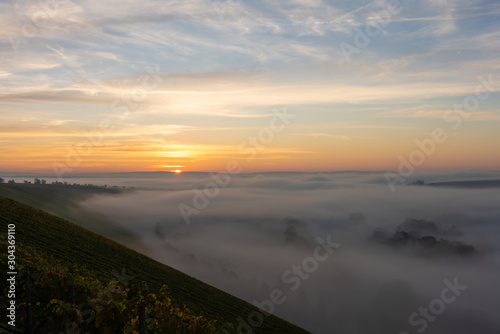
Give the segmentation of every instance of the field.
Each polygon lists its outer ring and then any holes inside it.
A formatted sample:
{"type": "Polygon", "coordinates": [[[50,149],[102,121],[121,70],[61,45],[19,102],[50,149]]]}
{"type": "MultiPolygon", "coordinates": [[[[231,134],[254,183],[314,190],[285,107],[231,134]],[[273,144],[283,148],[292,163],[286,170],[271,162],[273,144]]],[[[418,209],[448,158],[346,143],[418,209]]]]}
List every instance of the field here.
{"type": "MultiPolygon", "coordinates": [[[[85,268],[97,279],[102,282],[106,282],[114,278],[112,271],[121,272],[124,268],[127,274],[133,275],[136,282],[146,282],[150,292],[159,291],[162,286],[166,284],[169,289],[169,297],[180,305],[184,305],[197,315],[202,315],[210,320],[216,320],[220,323],[230,323],[237,327],[237,318],[246,318],[250,313],[259,310],[253,306],[228,294],[136,252],[108,239],[63,219],[6,198],[0,196],[0,219],[4,232],[9,224],[16,224],[16,242],[18,246],[27,245],[36,250],[37,254],[44,256],[48,259],[55,258],[62,264],[70,268],[85,268]]],[[[254,333],[308,333],[303,330],[272,315],[266,315],[265,320],[261,326],[254,328],[254,333]]]]}

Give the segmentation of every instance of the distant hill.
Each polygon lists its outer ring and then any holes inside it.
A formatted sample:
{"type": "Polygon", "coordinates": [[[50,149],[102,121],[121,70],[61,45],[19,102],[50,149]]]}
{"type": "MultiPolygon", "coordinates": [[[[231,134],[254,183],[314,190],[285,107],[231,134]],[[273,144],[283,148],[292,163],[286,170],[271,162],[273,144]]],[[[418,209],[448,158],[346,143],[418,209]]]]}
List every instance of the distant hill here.
{"type": "MultiPolygon", "coordinates": [[[[0,221],[4,232],[9,224],[16,224],[16,241],[20,249],[25,245],[39,256],[41,261],[52,261],[64,268],[84,268],[102,283],[114,278],[113,271],[121,272],[124,267],[127,274],[134,276],[134,282],[145,282],[150,292],[158,292],[165,283],[168,287],[168,296],[179,305],[184,305],[197,315],[201,315],[210,321],[215,320],[220,324],[233,324],[237,329],[239,318],[247,319],[248,315],[255,311],[262,312],[252,305],[159,262],[152,259],[75,224],[42,211],[0,196],[0,221]]],[[[304,333],[308,332],[277,317],[266,314],[265,320],[261,326],[252,328],[253,333],[281,333],[285,334],[304,333]]],[[[27,253],[19,249],[18,256],[27,253]]]]}
{"type": "Polygon", "coordinates": [[[444,229],[435,223],[422,219],[406,219],[404,223],[400,224],[393,232],[381,229],[375,230],[369,239],[401,251],[406,250],[411,254],[419,256],[436,258],[442,256],[455,256],[470,257],[479,255],[475,247],[453,239],[464,234],[454,225],[444,229]]]}
{"type": "Polygon", "coordinates": [[[469,180],[465,181],[454,181],[438,182],[428,183],[427,186],[444,187],[467,188],[496,188],[500,187],[500,180],[469,180]]]}

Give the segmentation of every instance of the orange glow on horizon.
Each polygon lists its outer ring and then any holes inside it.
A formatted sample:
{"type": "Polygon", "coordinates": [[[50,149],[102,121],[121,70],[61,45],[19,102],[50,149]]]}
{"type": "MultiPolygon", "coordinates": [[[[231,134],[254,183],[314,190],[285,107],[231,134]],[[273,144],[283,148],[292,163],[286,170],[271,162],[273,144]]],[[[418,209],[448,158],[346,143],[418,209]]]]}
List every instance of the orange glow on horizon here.
{"type": "MultiPolygon", "coordinates": [[[[10,146],[3,146],[1,172],[20,172],[55,173],[54,167],[65,174],[128,172],[142,171],[147,172],[166,171],[178,174],[187,171],[224,171],[229,161],[237,161],[244,173],[272,171],[327,171],[350,170],[375,171],[396,170],[400,162],[400,156],[407,160],[412,152],[419,149],[415,142],[415,138],[421,141],[430,136],[425,132],[416,134],[411,132],[380,130],[363,130],[363,137],[355,133],[345,132],[349,139],[317,135],[313,136],[296,136],[297,130],[290,130],[290,134],[281,133],[275,142],[255,147],[246,140],[246,146],[240,147],[236,144],[242,138],[246,138],[247,134],[238,135],[230,141],[221,139],[211,133],[207,135],[213,142],[199,135],[188,142],[178,141],[167,142],[150,139],[137,138],[132,135],[124,138],[104,137],[102,143],[84,146],[90,141],[83,139],[71,139],[52,142],[52,138],[41,135],[35,138],[15,138],[7,135],[1,140],[13,142],[10,146]]],[[[425,161],[417,170],[475,169],[480,170],[496,170],[500,165],[500,160],[497,155],[491,155],[491,145],[485,145],[486,142],[497,141],[497,137],[489,137],[489,132],[481,133],[474,129],[465,129],[461,136],[452,137],[445,143],[437,145],[435,149],[437,153],[426,156],[425,161]]],[[[248,132],[252,136],[253,130],[248,132]]]]}

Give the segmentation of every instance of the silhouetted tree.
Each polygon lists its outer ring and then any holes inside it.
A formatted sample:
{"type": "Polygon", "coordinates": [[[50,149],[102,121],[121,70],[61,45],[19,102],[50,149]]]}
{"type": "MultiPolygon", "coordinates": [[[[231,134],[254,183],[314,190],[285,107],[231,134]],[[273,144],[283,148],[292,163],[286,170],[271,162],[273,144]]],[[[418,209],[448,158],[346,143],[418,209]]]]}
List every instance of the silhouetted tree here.
{"type": "Polygon", "coordinates": [[[15,184],[15,180],[13,179],[12,179],[8,181],[8,184],[15,184]]]}
{"type": "Polygon", "coordinates": [[[5,180],[4,179],[0,177],[0,183],[4,183],[5,180]]]}
{"type": "Polygon", "coordinates": [[[37,185],[41,184],[40,179],[36,178],[34,180],[34,184],[39,184],[37,185]]]}
{"type": "Polygon", "coordinates": [[[41,184],[45,185],[46,184],[46,180],[44,179],[42,179],[41,182],[41,184]]]}

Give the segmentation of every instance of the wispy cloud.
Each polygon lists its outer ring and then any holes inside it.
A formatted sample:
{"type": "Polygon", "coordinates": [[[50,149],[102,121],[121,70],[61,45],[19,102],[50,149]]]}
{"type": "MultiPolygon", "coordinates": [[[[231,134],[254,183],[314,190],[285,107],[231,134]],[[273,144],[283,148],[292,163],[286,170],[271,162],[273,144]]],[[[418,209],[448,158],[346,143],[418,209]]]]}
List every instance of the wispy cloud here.
{"type": "Polygon", "coordinates": [[[303,136],[308,136],[316,138],[319,137],[327,137],[332,138],[338,140],[349,140],[352,138],[349,136],[344,135],[340,135],[325,133],[309,133],[305,134],[296,134],[294,135],[303,136]]]}
{"type": "MultiPolygon", "coordinates": [[[[312,154],[314,145],[332,145],[321,149],[334,150],[339,143],[351,147],[354,153],[360,140],[369,146],[371,138],[379,136],[381,141],[396,143],[391,134],[401,128],[422,134],[450,103],[472,93],[478,76],[492,74],[497,82],[500,75],[498,56],[500,31],[496,19],[500,6],[495,1],[401,1],[402,12],[394,16],[357,56],[355,61],[347,64],[339,47],[342,42],[354,43],[354,39],[373,21],[374,13],[387,7],[387,1],[342,1],[333,3],[320,0],[296,0],[271,3],[215,0],[157,2],[150,0],[140,2],[83,0],[79,2],[57,1],[58,6],[48,12],[37,3],[0,4],[0,100],[2,133],[8,136],[13,151],[24,152],[29,147],[23,137],[40,139],[39,144],[63,147],[89,129],[95,129],[102,119],[109,117],[116,121],[116,132],[108,135],[111,147],[123,148],[120,143],[137,144],[134,140],[153,143],[153,133],[163,140],[168,137],[186,145],[210,144],[205,149],[220,152],[215,146],[223,145],[237,146],[243,137],[266,126],[275,109],[284,106],[296,112],[299,120],[288,133],[283,133],[281,150],[270,146],[271,155],[262,155],[262,161],[270,165],[272,157],[296,162],[300,154],[312,154]],[[121,118],[114,114],[111,106],[116,99],[129,97],[134,90],[141,88],[141,80],[151,67],[158,68],[156,75],[161,83],[147,91],[147,97],[136,110],[121,118]],[[343,124],[349,131],[335,132],[343,124]],[[48,20],[35,21],[37,15],[48,20]]],[[[485,123],[498,121],[494,106],[499,96],[497,88],[491,99],[476,114],[471,126],[477,133],[485,123]]],[[[155,160],[155,165],[189,165],[185,163],[161,163],[155,160]]],[[[396,150],[396,144],[390,144],[390,151],[396,150]]]]}

